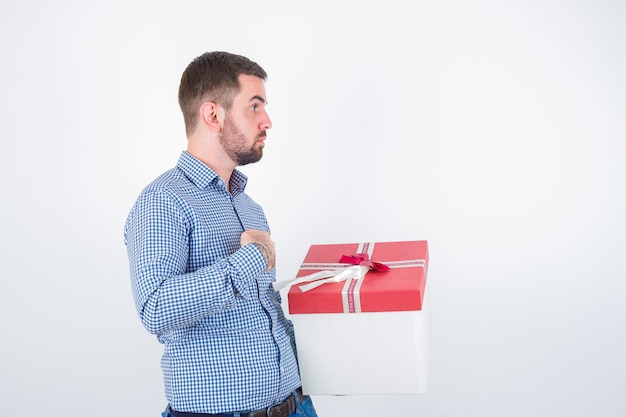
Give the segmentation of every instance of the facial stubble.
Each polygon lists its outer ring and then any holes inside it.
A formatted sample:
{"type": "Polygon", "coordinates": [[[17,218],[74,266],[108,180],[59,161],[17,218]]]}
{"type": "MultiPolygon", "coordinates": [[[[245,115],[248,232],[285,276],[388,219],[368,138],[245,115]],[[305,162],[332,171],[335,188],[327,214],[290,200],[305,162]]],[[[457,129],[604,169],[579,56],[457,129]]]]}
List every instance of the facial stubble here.
{"type": "Polygon", "coordinates": [[[235,125],[229,116],[225,118],[222,134],[219,141],[229,157],[240,166],[257,162],[263,157],[263,147],[258,144],[258,140],[266,136],[265,130],[259,133],[252,144],[248,145],[249,140],[235,125]]]}

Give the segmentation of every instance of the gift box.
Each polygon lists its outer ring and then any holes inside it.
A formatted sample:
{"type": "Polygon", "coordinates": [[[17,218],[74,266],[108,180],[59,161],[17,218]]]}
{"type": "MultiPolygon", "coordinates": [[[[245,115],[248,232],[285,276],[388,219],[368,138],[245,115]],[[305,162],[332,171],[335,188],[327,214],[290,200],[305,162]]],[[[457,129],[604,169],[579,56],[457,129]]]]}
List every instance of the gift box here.
{"type": "Polygon", "coordinates": [[[386,242],[312,245],[288,291],[289,314],[294,325],[303,390],[307,395],[396,394],[425,393],[427,389],[430,340],[430,316],[426,280],[428,264],[428,241],[386,242]]]}

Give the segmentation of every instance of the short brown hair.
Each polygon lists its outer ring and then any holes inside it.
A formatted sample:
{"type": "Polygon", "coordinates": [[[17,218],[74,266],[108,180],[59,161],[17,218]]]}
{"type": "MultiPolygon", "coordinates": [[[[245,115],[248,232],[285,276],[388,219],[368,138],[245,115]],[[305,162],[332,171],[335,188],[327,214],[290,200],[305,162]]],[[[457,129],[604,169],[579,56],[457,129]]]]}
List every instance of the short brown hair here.
{"type": "Polygon", "coordinates": [[[258,64],[243,56],[219,51],[205,53],[196,58],[187,66],[181,78],[178,97],[180,107],[183,113],[187,135],[193,132],[197,123],[199,109],[202,103],[209,101],[213,102],[229,110],[233,100],[240,87],[238,78],[241,74],[257,76],[263,80],[267,80],[267,74],[258,64]]]}

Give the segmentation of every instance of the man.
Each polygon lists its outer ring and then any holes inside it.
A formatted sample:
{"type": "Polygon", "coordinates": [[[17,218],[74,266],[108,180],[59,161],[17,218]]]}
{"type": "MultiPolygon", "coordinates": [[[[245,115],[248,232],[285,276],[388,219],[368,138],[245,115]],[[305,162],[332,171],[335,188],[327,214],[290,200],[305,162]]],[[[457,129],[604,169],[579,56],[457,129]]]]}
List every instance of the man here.
{"type": "Polygon", "coordinates": [[[142,324],[164,344],[162,363],[168,407],[162,416],[178,417],[229,416],[316,417],[310,397],[302,397],[291,323],[284,317],[279,293],[271,288],[275,277],[275,248],[263,210],[244,191],[247,179],[236,167],[261,160],[267,131],[273,125],[266,111],[265,70],[245,57],[224,52],[204,53],[191,62],[182,75],[179,92],[179,103],[184,117],[188,142],[187,151],[183,151],[176,167],[158,177],[141,192],[127,219],[125,233],[135,302],[142,324]]]}

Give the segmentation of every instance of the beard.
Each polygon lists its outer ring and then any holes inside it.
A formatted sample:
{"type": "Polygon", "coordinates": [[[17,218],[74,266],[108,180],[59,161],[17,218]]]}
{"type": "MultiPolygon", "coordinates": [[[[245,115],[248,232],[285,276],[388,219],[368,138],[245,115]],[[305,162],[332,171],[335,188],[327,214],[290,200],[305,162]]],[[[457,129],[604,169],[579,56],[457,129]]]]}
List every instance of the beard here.
{"type": "Polygon", "coordinates": [[[231,118],[228,116],[225,118],[223,130],[220,136],[220,143],[229,157],[240,166],[257,162],[262,158],[263,152],[262,146],[258,144],[258,139],[266,136],[266,131],[259,132],[253,143],[249,145],[249,140],[235,125],[231,118]]]}

